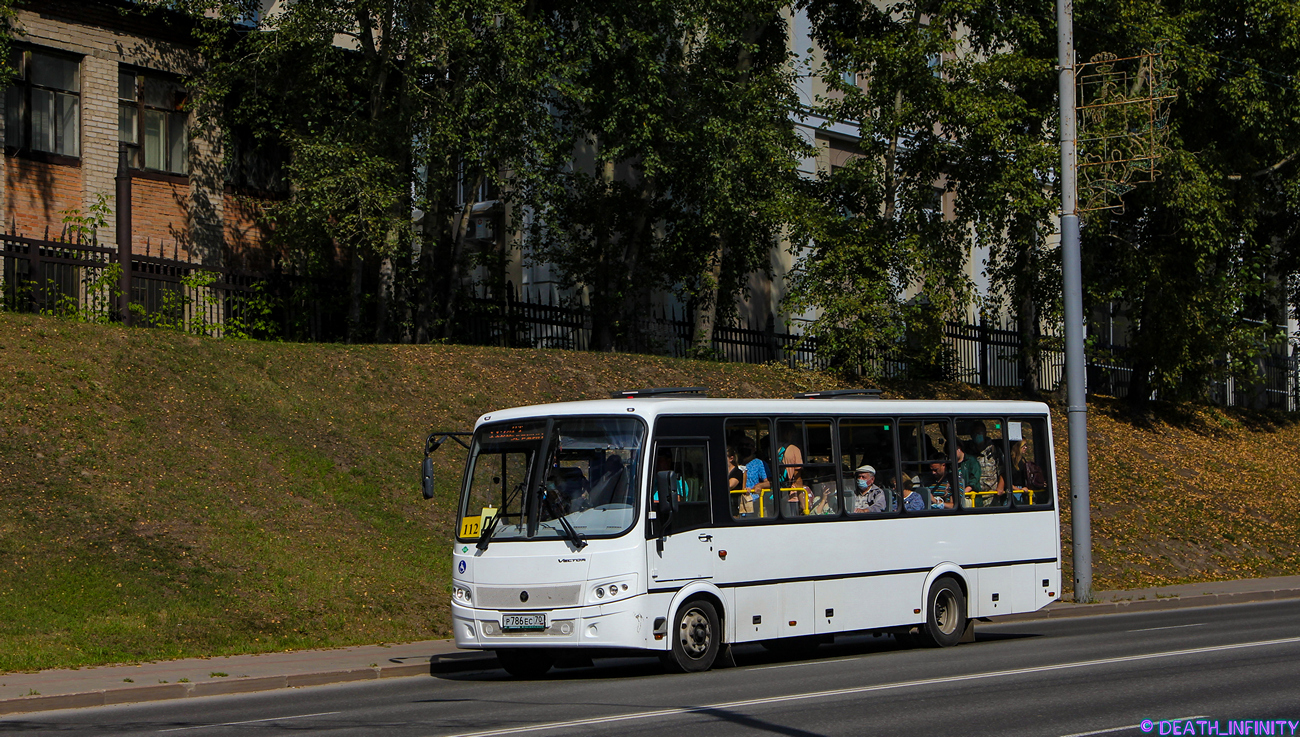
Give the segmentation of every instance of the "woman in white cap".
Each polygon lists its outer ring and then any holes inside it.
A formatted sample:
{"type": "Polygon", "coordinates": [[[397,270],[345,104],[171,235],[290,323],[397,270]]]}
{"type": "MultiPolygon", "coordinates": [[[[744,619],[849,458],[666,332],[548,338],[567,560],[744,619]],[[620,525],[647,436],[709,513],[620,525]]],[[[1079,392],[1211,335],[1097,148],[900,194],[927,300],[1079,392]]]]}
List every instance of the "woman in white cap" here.
{"type": "Polygon", "coordinates": [[[876,513],[884,511],[886,501],[884,491],[875,484],[875,468],[870,465],[864,465],[856,468],[854,513],[876,513]]]}

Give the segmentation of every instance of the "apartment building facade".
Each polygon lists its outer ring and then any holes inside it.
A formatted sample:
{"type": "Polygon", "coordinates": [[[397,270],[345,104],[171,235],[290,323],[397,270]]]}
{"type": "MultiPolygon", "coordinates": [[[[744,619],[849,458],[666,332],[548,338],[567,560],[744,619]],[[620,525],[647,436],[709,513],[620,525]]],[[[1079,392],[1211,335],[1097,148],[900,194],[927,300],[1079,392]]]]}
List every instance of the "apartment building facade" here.
{"type": "Polygon", "coordinates": [[[96,213],[107,216],[95,238],[101,246],[118,247],[116,177],[123,162],[131,181],[131,252],[142,255],[160,255],[217,268],[258,249],[265,235],[256,220],[256,204],[227,186],[219,131],[200,122],[184,80],[201,66],[189,18],[124,0],[19,0],[9,61],[16,74],[6,94],[2,136],[5,142],[4,185],[0,192],[0,210],[5,234],[41,239],[62,237],[71,219],[96,213]]]}

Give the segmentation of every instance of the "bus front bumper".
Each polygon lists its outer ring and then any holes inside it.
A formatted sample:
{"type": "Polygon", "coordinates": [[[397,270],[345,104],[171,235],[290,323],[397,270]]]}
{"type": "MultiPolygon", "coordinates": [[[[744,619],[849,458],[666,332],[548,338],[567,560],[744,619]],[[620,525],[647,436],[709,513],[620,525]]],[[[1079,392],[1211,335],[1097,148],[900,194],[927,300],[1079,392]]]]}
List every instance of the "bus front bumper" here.
{"type": "Polygon", "coordinates": [[[472,608],[453,601],[451,608],[453,632],[457,647],[464,649],[491,649],[523,647],[596,648],[637,648],[664,649],[662,640],[656,642],[651,634],[652,624],[639,607],[647,598],[643,595],[612,604],[533,611],[546,615],[546,629],[508,630],[503,627],[503,615],[518,614],[522,612],[472,608]]]}

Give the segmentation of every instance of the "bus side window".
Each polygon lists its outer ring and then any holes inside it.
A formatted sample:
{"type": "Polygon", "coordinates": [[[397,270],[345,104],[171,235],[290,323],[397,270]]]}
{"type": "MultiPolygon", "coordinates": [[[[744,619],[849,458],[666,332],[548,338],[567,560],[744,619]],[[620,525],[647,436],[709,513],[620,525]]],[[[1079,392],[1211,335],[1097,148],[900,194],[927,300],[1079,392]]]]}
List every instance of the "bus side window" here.
{"type": "Polygon", "coordinates": [[[956,431],[958,444],[962,451],[963,458],[958,459],[958,479],[963,488],[967,506],[978,508],[993,507],[1007,507],[1010,503],[1006,474],[1004,438],[1007,421],[1000,417],[981,417],[972,419],[962,418],[957,420],[956,431]]]}
{"type": "MultiPolygon", "coordinates": [[[[736,466],[735,470],[741,478],[741,483],[729,493],[729,507],[732,517],[737,520],[768,519],[776,516],[775,496],[773,490],[772,468],[763,458],[771,453],[763,448],[770,436],[770,422],[765,419],[736,419],[727,421],[725,432],[727,446],[734,454],[736,466]]],[[[729,478],[734,472],[728,469],[729,478]]]]}
{"type": "Polygon", "coordinates": [[[778,421],[778,464],[774,475],[779,488],[778,499],[785,518],[839,515],[840,505],[837,490],[831,435],[830,420],[799,420],[778,421]]]}
{"type": "Polygon", "coordinates": [[[900,430],[904,459],[903,472],[913,487],[912,493],[905,496],[903,506],[908,511],[959,509],[963,504],[963,498],[955,491],[955,475],[954,452],[949,441],[949,422],[945,420],[900,422],[900,430]]]}
{"type": "MultiPolygon", "coordinates": [[[[710,488],[707,457],[707,446],[703,444],[675,444],[659,443],[656,448],[656,471],[674,471],[678,480],[673,493],[678,507],[671,520],[671,532],[681,532],[711,525],[710,488]]],[[[651,493],[652,501],[657,491],[653,487],[651,493]]]]}
{"type": "Polygon", "coordinates": [[[1053,500],[1051,471],[1046,445],[1047,435],[1044,420],[1035,418],[1008,422],[1008,437],[1010,441],[1010,469],[1013,496],[1016,505],[1050,506],[1053,500]]]}
{"type": "Polygon", "coordinates": [[[898,511],[899,498],[892,423],[889,419],[846,420],[839,421],[841,488],[844,507],[848,513],[856,515],[884,514],[898,511]]]}

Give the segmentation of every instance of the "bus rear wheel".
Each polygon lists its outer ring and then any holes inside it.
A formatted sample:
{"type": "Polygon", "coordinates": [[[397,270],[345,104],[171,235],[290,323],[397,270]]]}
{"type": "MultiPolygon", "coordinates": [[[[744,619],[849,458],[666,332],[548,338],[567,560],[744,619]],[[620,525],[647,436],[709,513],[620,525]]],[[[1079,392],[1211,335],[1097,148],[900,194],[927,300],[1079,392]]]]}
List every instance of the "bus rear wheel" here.
{"type": "Polygon", "coordinates": [[[721,632],[720,621],[715,608],[708,600],[694,599],[683,604],[678,610],[670,636],[672,640],[671,649],[664,661],[670,669],[680,672],[700,672],[710,669],[716,659],[721,646],[721,632]]]}
{"type": "Polygon", "coordinates": [[[495,652],[500,665],[511,675],[520,679],[537,679],[545,675],[555,665],[555,656],[550,651],[530,649],[502,649],[495,652]]]}
{"type": "Polygon", "coordinates": [[[949,647],[958,644],[965,631],[967,618],[965,597],[958,583],[950,577],[943,577],[933,584],[927,598],[926,622],[917,629],[924,644],[936,647],[949,647]]]}

